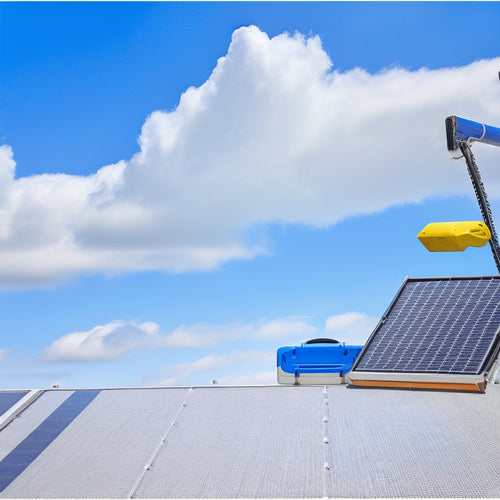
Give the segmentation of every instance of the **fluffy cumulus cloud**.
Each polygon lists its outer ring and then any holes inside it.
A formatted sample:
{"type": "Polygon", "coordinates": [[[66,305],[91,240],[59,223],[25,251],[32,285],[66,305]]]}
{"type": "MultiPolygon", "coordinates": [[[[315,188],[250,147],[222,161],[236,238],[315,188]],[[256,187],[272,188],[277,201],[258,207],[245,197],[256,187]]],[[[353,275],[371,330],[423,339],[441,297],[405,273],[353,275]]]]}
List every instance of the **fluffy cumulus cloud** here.
{"type": "Polygon", "coordinates": [[[99,325],[88,331],[71,333],[59,338],[44,351],[44,356],[47,360],[58,361],[91,361],[116,359],[136,350],[157,347],[161,342],[162,338],[158,331],[158,325],[152,322],[140,324],[132,321],[117,320],[103,325],[99,325]]]}
{"type": "MultiPolygon", "coordinates": [[[[78,273],[113,273],[155,269],[175,272],[212,269],[230,259],[250,258],[266,250],[256,242],[248,241],[247,231],[252,225],[277,222],[327,226],[352,215],[373,213],[399,203],[414,202],[429,197],[471,192],[463,168],[454,167],[445,149],[444,117],[453,114],[494,124],[500,115],[500,95],[496,76],[500,59],[478,61],[464,67],[413,71],[393,67],[372,75],[361,69],[336,72],[318,37],[282,34],[271,39],[254,26],[236,29],[226,55],[218,60],[208,80],[198,88],[188,88],[174,111],[154,111],[144,123],[139,140],[139,151],[130,159],[106,166],[87,177],[60,174],[38,175],[15,179],[13,153],[9,146],[0,147],[0,285],[4,288],[48,283],[78,273]]],[[[488,184],[492,194],[500,195],[500,171],[494,169],[494,155],[487,146],[480,150],[482,167],[489,176],[488,184]]]]}
{"type": "Polygon", "coordinates": [[[113,361],[144,349],[197,349],[205,355],[193,361],[169,365],[162,370],[148,375],[148,385],[176,385],[189,384],[193,380],[203,380],[208,384],[212,378],[225,385],[272,384],[276,381],[275,365],[276,345],[297,345],[310,338],[322,336],[332,337],[350,344],[363,344],[377,323],[377,319],[360,312],[349,312],[327,318],[324,329],[319,329],[308,323],[306,318],[298,316],[261,320],[247,324],[240,322],[224,325],[212,325],[205,323],[182,325],[168,333],[162,333],[159,325],[152,322],[140,323],[128,320],[116,320],[93,328],[87,331],[75,332],[60,337],[44,350],[43,355],[46,362],[70,362],[113,361]],[[242,349],[244,342],[252,346],[249,351],[242,349]],[[220,353],[221,345],[228,351],[220,353]],[[263,347],[267,350],[256,350],[256,346],[263,347]],[[212,352],[211,348],[219,348],[212,352]]]}
{"type": "Polygon", "coordinates": [[[106,324],[96,326],[88,331],[70,333],[59,338],[44,350],[43,357],[49,361],[91,361],[114,360],[138,350],[164,348],[168,349],[193,348],[204,349],[245,339],[258,341],[267,340],[274,341],[279,338],[284,339],[307,337],[315,332],[316,328],[306,323],[302,318],[292,317],[270,320],[263,319],[253,324],[235,323],[227,325],[215,326],[204,323],[188,326],[183,324],[168,334],[161,333],[158,324],[151,322],[139,323],[127,320],[116,320],[106,324]]]}

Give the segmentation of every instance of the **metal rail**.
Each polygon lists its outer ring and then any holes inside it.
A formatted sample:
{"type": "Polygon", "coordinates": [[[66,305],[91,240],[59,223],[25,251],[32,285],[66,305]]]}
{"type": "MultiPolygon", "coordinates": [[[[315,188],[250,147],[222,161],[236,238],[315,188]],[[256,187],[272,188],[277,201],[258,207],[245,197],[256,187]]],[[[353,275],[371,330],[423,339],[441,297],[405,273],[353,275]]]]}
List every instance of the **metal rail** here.
{"type": "Polygon", "coordinates": [[[480,172],[476,163],[470,146],[468,142],[459,142],[458,145],[466,161],[468,172],[472,182],[484,222],[488,227],[491,233],[491,237],[489,242],[497,269],[500,275],[500,247],[491,209],[481,177],[480,172]]]}

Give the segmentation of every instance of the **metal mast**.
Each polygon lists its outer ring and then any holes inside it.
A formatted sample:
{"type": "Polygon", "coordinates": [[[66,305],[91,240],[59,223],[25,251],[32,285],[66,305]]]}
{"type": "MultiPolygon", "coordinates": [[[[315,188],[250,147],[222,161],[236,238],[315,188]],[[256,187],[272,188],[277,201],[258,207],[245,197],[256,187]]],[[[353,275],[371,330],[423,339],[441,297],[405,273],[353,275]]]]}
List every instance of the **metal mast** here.
{"type": "Polygon", "coordinates": [[[497,269],[500,275],[500,247],[491,209],[481,177],[480,172],[471,149],[471,144],[475,141],[500,146],[500,129],[460,118],[455,116],[446,118],[447,145],[450,152],[454,152],[460,150],[466,162],[468,171],[478,202],[484,222],[488,227],[491,233],[491,237],[489,242],[497,269]]]}

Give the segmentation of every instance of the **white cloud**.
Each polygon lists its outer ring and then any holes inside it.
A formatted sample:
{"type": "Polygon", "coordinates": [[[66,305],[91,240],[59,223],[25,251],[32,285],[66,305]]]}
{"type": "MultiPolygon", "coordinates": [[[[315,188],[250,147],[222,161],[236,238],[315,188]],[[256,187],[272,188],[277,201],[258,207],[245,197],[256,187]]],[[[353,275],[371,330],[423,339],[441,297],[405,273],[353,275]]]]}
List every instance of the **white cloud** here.
{"type": "MultiPolygon", "coordinates": [[[[10,192],[13,183],[15,168],[15,163],[13,159],[13,154],[12,150],[9,146],[5,145],[0,147],[0,211],[8,204],[10,192]]],[[[1,229],[0,234],[2,234],[1,229]]]]}
{"type": "MultiPolygon", "coordinates": [[[[275,366],[275,351],[255,351],[236,351],[219,355],[208,355],[192,362],[182,363],[166,367],[163,371],[161,380],[156,381],[155,384],[172,386],[186,384],[190,377],[197,376],[201,373],[205,373],[206,377],[201,377],[206,381],[201,385],[208,385],[211,379],[226,385],[232,384],[240,386],[244,379],[251,380],[248,376],[234,377],[219,377],[218,373],[224,373],[224,369],[231,368],[231,372],[237,371],[241,371],[242,365],[246,367],[250,370],[254,369],[255,365],[260,365],[275,366]]],[[[264,376],[260,376],[260,380],[265,379],[267,384],[268,374],[264,376]]]]}
{"type": "Polygon", "coordinates": [[[325,334],[333,336],[338,340],[350,345],[363,345],[371,334],[378,322],[380,318],[371,317],[363,313],[357,312],[349,312],[340,315],[336,315],[328,317],[325,324],[325,334]]]}
{"type": "MultiPolygon", "coordinates": [[[[196,380],[203,380],[202,384],[208,384],[214,377],[222,385],[275,384],[275,371],[267,368],[275,366],[276,348],[282,345],[297,345],[317,335],[317,328],[307,323],[305,318],[299,316],[271,319],[264,319],[248,324],[240,322],[224,325],[211,325],[207,323],[180,326],[169,333],[162,333],[158,324],[151,322],[140,323],[127,320],[117,320],[94,327],[88,331],[74,332],[60,337],[44,350],[43,357],[48,362],[64,361],[68,362],[113,361],[137,351],[148,349],[196,349],[205,350],[219,346],[229,349],[238,345],[238,350],[222,354],[208,354],[195,361],[167,366],[161,372],[152,376],[154,385],[181,385],[196,380]],[[269,351],[241,350],[242,342],[255,346],[267,341],[273,346],[269,351]]],[[[327,318],[322,336],[332,336],[349,344],[363,344],[378,320],[358,312],[350,312],[327,318]]]]}
{"type": "Polygon", "coordinates": [[[106,324],[97,326],[86,332],[74,332],[61,337],[51,344],[44,352],[44,356],[47,360],[56,361],[89,361],[117,359],[129,353],[140,349],[157,347],[163,341],[158,332],[158,325],[151,322],[139,324],[132,321],[117,320],[106,324]]]}
{"type": "Polygon", "coordinates": [[[281,318],[265,322],[258,327],[255,333],[256,338],[272,340],[287,337],[287,338],[300,336],[307,337],[314,334],[317,329],[313,326],[307,324],[304,320],[299,317],[291,317],[289,318],[281,318]]]}
{"type": "Polygon", "coordinates": [[[220,344],[226,341],[230,341],[251,335],[252,327],[241,323],[236,323],[227,325],[213,326],[206,323],[201,323],[190,326],[182,325],[165,337],[164,347],[177,348],[203,348],[212,347],[220,344]]]}
{"type": "Polygon", "coordinates": [[[269,371],[264,371],[247,375],[224,377],[217,380],[218,385],[246,385],[244,386],[253,385],[273,385],[277,383],[277,374],[276,369],[269,371]]]}
{"type": "Polygon", "coordinates": [[[294,339],[298,336],[307,337],[317,329],[307,323],[301,318],[295,317],[270,320],[263,319],[254,324],[246,324],[239,322],[226,325],[212,325],[205,323],[200,323],[193,325],[182,325],[167,334],[162,334],[158,325],[152,322],[140,323],[127,320],[117,320],[101,325],[96,326],[88,331],[70,333],[59,338],[46,348],[43,354],[44,358],[51,361],[87,361],[112,360],[120,358],[132,352],[145,349],[161,349],[194,348],[205,349],[219,345],[246,340],[266,340],[273,341],[278,338],[294,339]]]}
{"type": "MultiPolygon", "coordinates": [[[[106,166],[89,177],[55,174],[14,179],[14,161],[9,146],[0,147],[0,288],[46,284],[79,273],[113,273],[155,269],[175,272],[212,269],[229,260],[250,258],[266,250],[257,242],[245,242],[245,231],[255,223],[285,222],[324,226],[356,214],[368,214],[399,203],[414,202],[433,196],[472,193],[464,168],[449,160],[444,137],[444,117],[453,114],[494,124],[500,115],[500,97],[496,75],[500,59],[478,61],[464,67],[410,72],[396,67],[373,75],[359,68],[342,73],[331,71],[331,63],[318,38],[284,34],[270,39],[254,26],[235,30],[227,55],[221,58],[209,78],[201,87],[188,89],[173,112],[155,111],[145,120],[139,140],[140,151],[129,160],[106,166]]],[[[483,171],[488,175],[489,192],[500,196],[500,172],[496,169],[495,148],[477,145],[483,171]]]]}

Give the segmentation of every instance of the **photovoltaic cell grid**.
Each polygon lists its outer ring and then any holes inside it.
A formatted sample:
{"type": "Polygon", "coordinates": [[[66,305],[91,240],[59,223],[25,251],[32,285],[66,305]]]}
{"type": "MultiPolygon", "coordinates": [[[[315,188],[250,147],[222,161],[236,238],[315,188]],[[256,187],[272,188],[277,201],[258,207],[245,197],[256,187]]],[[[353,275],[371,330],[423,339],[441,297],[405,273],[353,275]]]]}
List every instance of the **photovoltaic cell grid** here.
{"type": "Polygon", "coordinates": [[[482,372],[500,328],[500,277],[421,280],[407,280],[388,312],[387,316],[370,338],[353,371],[415,373],[478,374],[482,372]]]}
{"type": "Polygon", "coordinates": [[[28,391],[9,391],[7,392],[0,392],[0,415],[4,414],[8,410],[15,404],[19,401],[26,395],[28,391]]]}
{"type": "Polygon", "coordinates": [[[15,480],[65,429],[90,403],[99,394],[100,390],[86,390],[75,392],[55,410],[28,436],[15,448],[0,461],[0,493],[15,480]]]}

